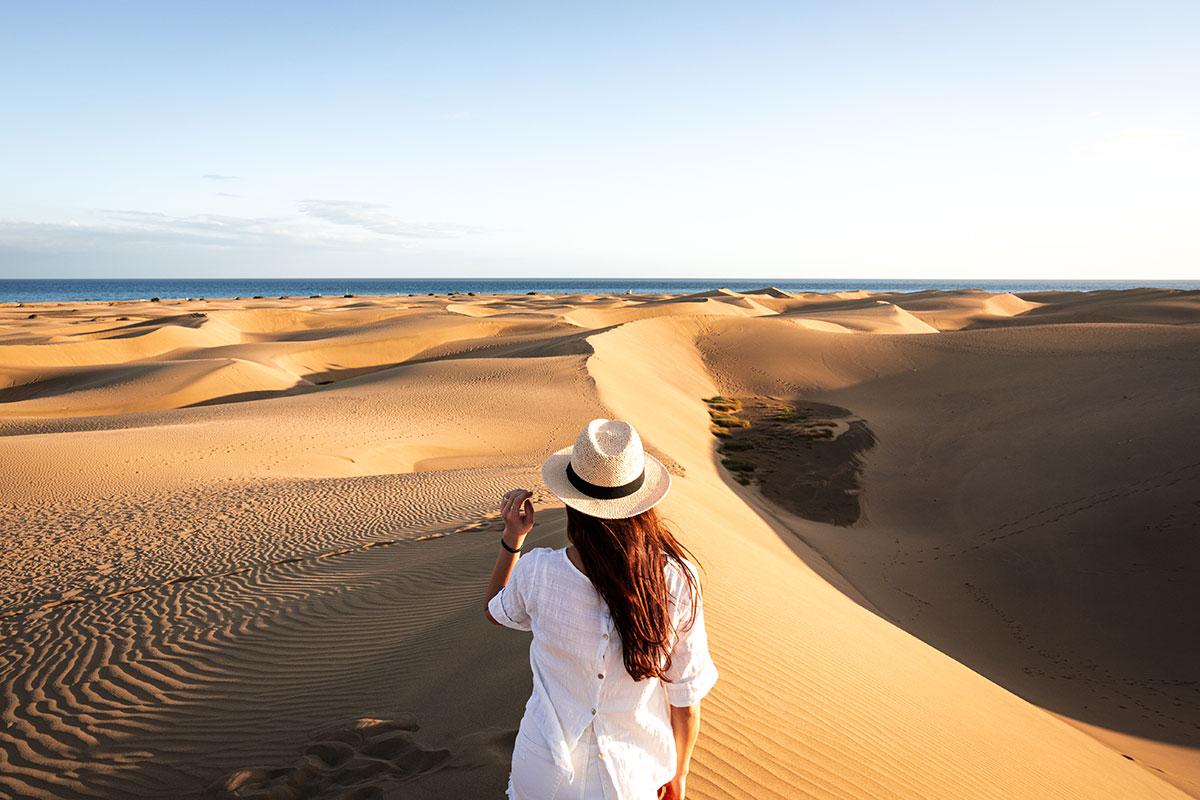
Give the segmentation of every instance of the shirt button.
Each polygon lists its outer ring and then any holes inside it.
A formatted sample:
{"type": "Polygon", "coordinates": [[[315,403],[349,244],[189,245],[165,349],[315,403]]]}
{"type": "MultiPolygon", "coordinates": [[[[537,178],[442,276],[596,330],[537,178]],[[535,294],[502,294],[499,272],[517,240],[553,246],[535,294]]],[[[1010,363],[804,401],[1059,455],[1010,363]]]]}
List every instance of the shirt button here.
{"type": "Polygon", "coordinates": [[[595,708],[592,708],[590,712],[594,716],[597,712],[595,708]]]}
{"type": "Polygon", "coordinates": [[[602,637],[602,639],[607,640],[609,637],[609,635],[607,634],[603,634],[602,637]]]}
{"type": "Polygon", "coordinates": [[[601,754],[598,754],[598,758],[602,759],[605,757],[603,753],[599,753],[601,754]]]}
{"type": "Polygon", "coordinates": [[[600,679],[603,679],[604,677],[604,673],[598,673],[597,677],[600,679]]]}

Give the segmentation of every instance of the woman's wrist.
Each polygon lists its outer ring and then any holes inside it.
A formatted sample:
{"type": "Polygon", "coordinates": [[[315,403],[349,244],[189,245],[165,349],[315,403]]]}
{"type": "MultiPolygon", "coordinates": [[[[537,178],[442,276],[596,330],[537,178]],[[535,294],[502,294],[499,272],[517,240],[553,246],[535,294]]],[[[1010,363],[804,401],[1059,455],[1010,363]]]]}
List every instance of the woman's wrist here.
{"type": "Polygon", "coordinates": [[[521,534],[510,530],[506,528],[502,536],[503,541],[513,550],[519,550],[527,534],[521,534]]]}

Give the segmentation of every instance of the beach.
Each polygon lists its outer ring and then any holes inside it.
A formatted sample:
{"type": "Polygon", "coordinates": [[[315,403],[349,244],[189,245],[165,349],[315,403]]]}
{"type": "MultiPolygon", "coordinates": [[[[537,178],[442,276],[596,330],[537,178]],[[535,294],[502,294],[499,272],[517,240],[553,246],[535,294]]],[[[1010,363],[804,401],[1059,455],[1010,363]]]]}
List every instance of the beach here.
{"type": "Polygon", "coordinates": [[[565,546],[565,512],[540,482],[539,465],[593,417],[628,419],[674,478],[661,510],[701,562],[710,645],[722,678],[705,703],[688,798],[1200,798],[1200,585],[1193,576],[1200,550],[1200,291],[800,293],[767,288],[690,294],[343,296],[0,304],[0,797],[503,797],[515,732],[530,688],[528,636],[489,625],[482,599],[499,542],[499,495],[516,486],[533,490],[538,520],[527,547],[565,546]]]}

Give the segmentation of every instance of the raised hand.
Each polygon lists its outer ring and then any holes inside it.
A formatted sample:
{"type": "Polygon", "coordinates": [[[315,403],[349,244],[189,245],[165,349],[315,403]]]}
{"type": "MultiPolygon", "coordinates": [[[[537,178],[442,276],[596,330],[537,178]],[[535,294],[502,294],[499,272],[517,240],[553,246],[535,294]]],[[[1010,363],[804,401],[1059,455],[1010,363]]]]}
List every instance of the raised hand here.
{"type": "Polygon", "coordinates": [[[532,492],[521,489],[514,489],[507,492],[502,496],[501,515],[505,523],[504,537],[510,546],[519,548],[522,540],[528,534],[534,523],[534,511],[531,499],[532,492]]]}

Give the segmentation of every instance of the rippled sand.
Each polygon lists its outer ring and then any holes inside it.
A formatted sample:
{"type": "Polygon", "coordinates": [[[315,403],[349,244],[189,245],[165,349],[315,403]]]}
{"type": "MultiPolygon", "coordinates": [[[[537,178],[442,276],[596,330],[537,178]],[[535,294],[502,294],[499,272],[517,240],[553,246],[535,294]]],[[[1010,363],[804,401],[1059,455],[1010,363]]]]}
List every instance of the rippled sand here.
{"type": "MultiPolygon", "coordinates": [[[[0,305],[0,797],[349,797],[499,797],[528,685],[527,637],[487,625],[480,601],[497,545],[497,495],[514,485],[539,492],[534,546],[564,544],[564,515],[537,480],[539,462],[597,415],[629,419],[676,477],[664,509],[705,566],[712,647],[723,677],[709,700],[688,794],[700,798],[1200,798],[1200,591],[1192,573],[1200,550],[1200,296],[1170,290],[999,295],[977,292],[805,295],[770,290],[684,296],[445,296],[0,305]],[[767,499],[759,480],[743,486],[721,465],[704,398],[719,394],[756,403],[828,403],[863,421],[875,439],[862,458],[856,521],[846,526],[767,499]]],[[[787,429],[762,424],[780,464],[795,463],[787,429]]]]}

